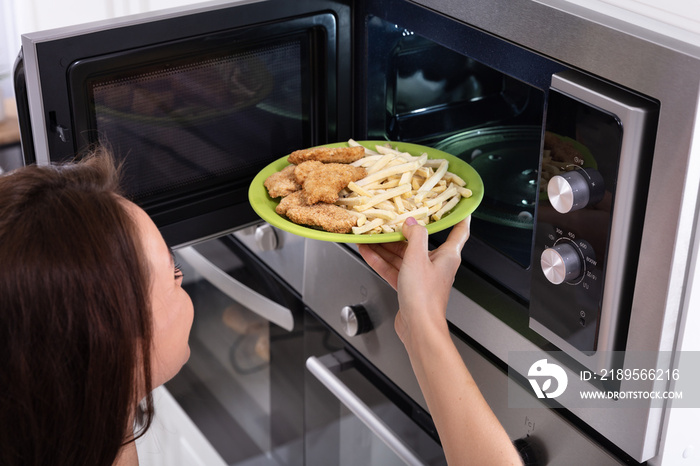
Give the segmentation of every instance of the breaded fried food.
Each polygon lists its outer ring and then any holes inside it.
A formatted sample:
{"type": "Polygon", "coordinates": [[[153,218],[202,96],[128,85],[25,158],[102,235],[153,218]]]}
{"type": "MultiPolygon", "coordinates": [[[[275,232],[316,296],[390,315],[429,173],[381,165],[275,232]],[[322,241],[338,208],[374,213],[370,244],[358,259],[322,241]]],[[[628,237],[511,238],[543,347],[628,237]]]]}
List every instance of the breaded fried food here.
{"type": "Polygon", "coordinates": [[[319,227],[326,231],[334,233],[350,233],[357,222],[358,217],[342,207],[332,204],[319,203],[311,206],[300,206],[290,207],[286,212],[287,217],[295,223],[319,227]]]}
{"type": "Polygon", "coordinates": [[[302,190],[294,192],[283,198],[281,200],[275,209],[276,213],[280,215],[286,215],[287,210],[292,207],[307,206],[309,205],[306,200],[306,196],[302,190]]]}
{"type": "Polygon", "coordinates": [[[282,170],[271,175],[264,181],[264,185],[267,189],[269,194],[272,198],[283,197],[301,189],[301,185],[296,180],[294,173],[296,167],[293,165],[289,165],[282,170]]]}
{"type": "Polygon", "coordinates": [[[363,147],[357,146],[355,147],[343,147],[333,148],[323,147],[298,150],[291,153],[288,158],[289,163],[296,164],[300,164],[305,161],[314,160],[326,163],[342,163],[346,164],[351,163],[365,156],[365,151],[363,147]]]}
{"type": "Polygon", "coordinates": [[[296,181],[302,186],[304,182],[309,173],[313,171],[318,169],[323,166],[322,162],[312,160],[303,162],[296,166],[294,173],[296,181]]]}
{"type": "Polygon", "coordinates": [[[352,181],[356,181],[366,176],[366,170],[361,167],[355,167],[351,165],[332,163],[326,163],[307,174],[302,186],[308,203],[315,204],[319,202],[332,203],[337,202],[339,195],[339,191],[346,187],[352,181]]]}

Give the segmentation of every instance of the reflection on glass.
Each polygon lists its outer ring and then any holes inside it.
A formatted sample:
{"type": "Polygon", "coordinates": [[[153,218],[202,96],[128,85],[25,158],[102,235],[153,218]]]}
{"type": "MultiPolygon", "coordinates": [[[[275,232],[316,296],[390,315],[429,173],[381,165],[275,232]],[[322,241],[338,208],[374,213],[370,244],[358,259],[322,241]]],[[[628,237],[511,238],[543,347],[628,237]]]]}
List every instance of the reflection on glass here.
{"type": "Polygon", "coordinates": [[[114,152],[126,160],[125,179],[136,200],[177,187],[202,187],[212,180],[241,178],[259,169],[261,154],[278,155],[290,144],[295,148],[301,145],[303,113],[302,104],[302,44],[298,41],[286,41],[277,45],[267,45],[256,50],[234,53],[227,52],[215,57],[185,57],[171,63],[155,65],[150,69],[139,68],[138,73],[125,72],[93,81],[92,90],[96,119],[96,128],[101,143],[113,148],[114,152]],[[279,138],[268,138],[272,127],[279,138]],[[148,156],[129,157],[130,152],[148,156]]]}

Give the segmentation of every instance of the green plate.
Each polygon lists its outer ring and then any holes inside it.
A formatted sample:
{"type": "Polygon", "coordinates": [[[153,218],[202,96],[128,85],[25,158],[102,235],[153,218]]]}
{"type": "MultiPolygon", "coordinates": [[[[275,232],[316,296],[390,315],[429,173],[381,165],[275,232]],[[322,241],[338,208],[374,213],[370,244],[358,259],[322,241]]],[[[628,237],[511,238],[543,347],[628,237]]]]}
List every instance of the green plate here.
{"type": "MultiPolygon", "coordinates": [[[[381,243],[401,241],[405,239],[401,232],[356,235],[352,233],[343,234],[326,232],[322,230],[297,224],[276,213],[275,209],[280,200],[269,197],[264,181],[272,174],[281,170],[288,165],[286,156],[273,162],[259,172],[253,180],[249,189],[249,200],[254,210],[261,218],[279,229],[301,236],[313,239],[341,243],[381,243]]],[[[407,152],[414,156],[419,156],[426,152],[430,159],[448,159],[448,170],[466,181],[466,185],[473,193],[471,197],[462,199],[451,211],[440,219],[427,225],[428,232],[433,233],[441,231],[453,226],[474,212],[481,201],[484,193],[482,181],[478,174],[470,165],[456,157],[441,151],[428,147],[415,144],[396,142],[389,142],[391,146],[402,152],[407,152]]],[[[378,145],[385,144],[389,141],[357,141],[363,146],[372,150],[378,145]]],[[[320,147],[348,147],[348,142],[343,142],[324,145],[320,147]]]]}

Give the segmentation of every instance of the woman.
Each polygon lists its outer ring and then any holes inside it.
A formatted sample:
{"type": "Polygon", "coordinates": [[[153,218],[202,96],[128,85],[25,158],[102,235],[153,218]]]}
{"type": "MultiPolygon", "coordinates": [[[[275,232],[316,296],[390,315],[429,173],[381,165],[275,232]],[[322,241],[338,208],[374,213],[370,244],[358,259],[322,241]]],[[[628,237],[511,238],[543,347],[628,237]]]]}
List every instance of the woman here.
{"type": "Polygon", "coordinates": [[[437,249],[429,252],[427,230],[410,217],[405,223],[402,231],[408,242],[371,245],[360,245],[359,250],[366,262],[398,292],[399,310],[395,319],[395,329],[406,350],[440,437],[448,465],[518,465],[523,463],[506,433],[482,396],[451,339],[445,316],[450,292],[461,258],[461,251],[469,236],[469,219],[460,222],[452,230],[446,241],[437,249]]]}
{"type": "Polygon", "coordinates": [[[149,392],[175,375],[190,356],[187,341],[193,317],[192,303],[181,286],[182,276],[155,225],[144,211],[118,194],[118,174],[108,153],[98,153],[77,164],[25,167],[0,178],[0,354],[4,355],[0,368],[0,465],[138,465],[134,441],[134,423],[140,418],[140,433],[149,427],[154,409],[149,392]]]}
{"type": "MultiPolygon", "coordinates": [[[[155,225],[144,211],[118,194],[118,175],[109,154],[99,152],[77,164],[26,167],[0,178],[0,353],[5,358],[0,367],[0,465],[138,465],[134,439],[134,424],[141,416],[139,434],[149,427],[153,412],[150,391],[175,375],[190,356],[187,341],[193,318],[193,305],[181,286],[183,276],[155,225]]],[[[516,464],[520,461],[507,436],[485,402],[450,339],[444,315],[449,293],[470,228],[466,221],[456,225],[445,244],[428,254],[427,230],[407,220],[404,233],[409,242],[360,247],[364,257],[399,293],[400,309],[394,326],[404,343],[438,429],[449,464],[516,464]]]]}

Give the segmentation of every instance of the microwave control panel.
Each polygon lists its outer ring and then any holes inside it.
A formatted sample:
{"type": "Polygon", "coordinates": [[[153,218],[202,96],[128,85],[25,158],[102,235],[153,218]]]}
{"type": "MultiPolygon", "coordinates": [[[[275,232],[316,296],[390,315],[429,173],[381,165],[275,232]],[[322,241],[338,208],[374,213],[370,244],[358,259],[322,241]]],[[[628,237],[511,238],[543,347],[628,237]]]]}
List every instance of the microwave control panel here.
{"type": "Polygon", "coordinates": [[[589,368],[610,367],[609,355],[614,351],[624,351],[641,238],[641,230],[646,202],[648,180],[657,107],[654,102],[579,73],[565,72],[553,76],[548,99],[540,173],[540,189],[535,226],[529,320],[532,329],[589,368]]]}

